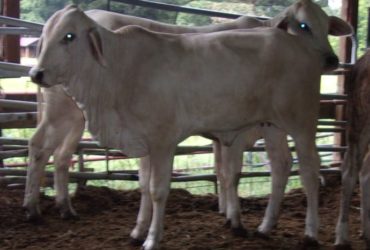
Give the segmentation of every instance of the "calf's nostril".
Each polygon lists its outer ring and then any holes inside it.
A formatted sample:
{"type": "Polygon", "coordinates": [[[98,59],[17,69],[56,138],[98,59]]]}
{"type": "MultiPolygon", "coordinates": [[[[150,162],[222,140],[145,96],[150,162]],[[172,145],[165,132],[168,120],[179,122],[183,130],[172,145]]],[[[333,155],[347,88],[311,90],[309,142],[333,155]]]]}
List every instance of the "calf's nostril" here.
{"type": "Polygon", "coordinates": [[[327,56],[326,59],[326,66],[333,69],[338,67],[339,63],[339,61],[338,57],[334,55],[334,57],[332,54],[331,56],[327,56]]]}
{"type": "Polygon", "coordinates": [[[36,83],[42,83],[44,75],[44,71],[42,70],[37,70],[31,69],[29,73],[30,76],[32,81],[36,83]]]}

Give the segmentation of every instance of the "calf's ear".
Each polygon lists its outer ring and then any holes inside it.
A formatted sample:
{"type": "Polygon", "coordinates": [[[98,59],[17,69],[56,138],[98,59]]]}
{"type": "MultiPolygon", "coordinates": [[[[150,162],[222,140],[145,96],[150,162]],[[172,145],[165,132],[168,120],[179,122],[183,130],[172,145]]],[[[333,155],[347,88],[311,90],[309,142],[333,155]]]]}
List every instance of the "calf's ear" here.
{"type": "Polygon", "coordinates": [[[354,33],[353,29],[351,25],[345,21],[339,18],[334,16],[330,16],[329,19],[329,34],[335,36],[349,36],[353,34],[354,33]]]}
{"type": "Polygon", "coordinates": [[[65,10],[72,9],[78,9],[78,6],[75,4],[69,4],[64,7],[65,10]]]}
{"type": "Polygon", "coordinates": [[[288,21],[289,17],[287,16],[282,16],[280,20],[279,20],[275,23],[274,27],[287,31],[288,30],[288,26],[289,22],[288,21]]]}
{"type": "Polygon", "coordinates": [[[106,61],[103,54],[103,50],[102,41],[99,33],[96,28],[93,28],[88,31],[88,39],[90,47],[91,52],[94,58],[104,67],[107,65],[106,61]]]}
{"type": "Polygon", "coordinates": [[[37,44],[37,49],[36,50],[37,56],[39,56],[41,52],[43,44],[43,38],[41,35],[37,44]]]}

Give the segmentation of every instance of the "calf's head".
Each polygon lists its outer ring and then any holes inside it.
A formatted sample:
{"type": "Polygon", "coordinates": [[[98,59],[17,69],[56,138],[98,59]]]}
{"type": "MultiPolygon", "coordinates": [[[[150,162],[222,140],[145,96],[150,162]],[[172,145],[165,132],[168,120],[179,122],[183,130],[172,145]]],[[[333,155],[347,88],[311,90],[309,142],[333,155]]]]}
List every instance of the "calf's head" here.
{"type": "Polygon", "coordinates": [[[30,70],[29,74],[33,82],[45,87],[49,87],[56,84],[68,83],[74,75],[72,73],[80,70],[84,67],[90,67],[92,63],[99,63],[104,67],[106,63],[102,55],[102,43],[98,31],[99,27],[80,10],[75,5],[70,5],[55,13],[45,24],[38,46],[38,64],[30,70]]]}
{"type": "Polygon", "coordinates": [[[333,50],[328,41],[328,35],[339,36],[348,36],[352,34],[353,30],[351,26],[340,18],[333,16],[327,16],[325,12],[316,4],[310,0],[300,0],[288,8],[280,16],[275,19],[275,26],[285,30],[290,34],[300,36],[310,42],[312,47],[319,51],[319,53],[323,56],[324,70],[331,70],[337,68],[338,64],[338,57],[334,54],[333,50]]]}

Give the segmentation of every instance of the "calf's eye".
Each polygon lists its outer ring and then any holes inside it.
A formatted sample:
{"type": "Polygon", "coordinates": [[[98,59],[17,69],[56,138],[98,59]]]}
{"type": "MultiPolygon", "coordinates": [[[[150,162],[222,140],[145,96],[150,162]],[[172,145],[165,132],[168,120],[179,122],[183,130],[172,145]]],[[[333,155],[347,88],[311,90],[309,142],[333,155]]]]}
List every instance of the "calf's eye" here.
{"type": "Polygon", "coordinates": [[[306,31],[310,31],[310,30],[309,26],[305,23],[301,22],[303,23],[299,23],[299,27],[303,30],[306,31]]]}
{"type": "Polygon", "coordinates": [[[63,41],[64,43],[68,43],[73,41],[75,38],[76,37],[75,34],[71,33],[68,33],[64,36],[63,41]]]}

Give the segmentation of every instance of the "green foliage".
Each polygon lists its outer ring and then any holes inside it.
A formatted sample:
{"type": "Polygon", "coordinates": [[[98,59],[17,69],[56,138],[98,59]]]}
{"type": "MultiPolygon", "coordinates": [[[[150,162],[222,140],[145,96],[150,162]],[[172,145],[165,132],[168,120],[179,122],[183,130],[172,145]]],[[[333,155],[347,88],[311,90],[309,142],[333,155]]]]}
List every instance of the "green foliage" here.
{"type": "Polygon", "coordinates": [[[290,5],[296,1],[294,0],[275,0],[277,1],[271,0],[257,0],[255,4],[255,9],[254,11],[256,15],[261,16],[266,16],[273,17],[280,13],[286,7],[290,5]]]}
{"type": "Polygon", "coordinates": [[[137,16],[159,21],[167,23],[171,23],[173,24],[176,22],[177,14],[176,12],[172,12],[147,8],[119,3],[114,3],[116,4],[112,4],[111,9],[113,11],[129,15],[137,16]]]}
{"type": "Polygon", "coordinates": [[[370,8],[370,2],[367,0],[359,0],[359,13],[358,24],[357,37],[359,45],[358,56],[359,54],[359,56],[363,54],[366,47],[366,42],[368,19],[367,21],[368,15],[368,8],[370,8]]]}
{"type": "Polygon", "coordinates": [[[77,5],[82,9],[84,10],[91,9],[106,9],[107,5],[107,1],[105,0],[72,0],[73,3],[77,5]]]}
{"type": "Polygon", "coordinates": [[[21,3],[21,18],[30,21],[38,22],[43,23],[55,12],[71,2],[70,0],[22,0],[21,3]]]}
{"type": "MultiPolygon", "coordinates": [[[[207,9],[217,11],[233,13],[242,14],[249,14],[249,15],[253,14],[253,5],[239,2],[224,2],[205,0],[200,1],[192,1],[185,6],[189,7],[203,9],[207,9]]],[[[206,16],[196,15],[184,13],[178,13],[176,24],[181,25],[199,26],[206,25],[219,22],[224,22],[225,19],[218,18],[214,18],[206,16]]]]}
{"type": "MultiPolygon", "coordinates": [[[[201,15],[197,15],[185,13],[178,13],[176,21],[176,24],[179,25],[199,26],[207,25],[212,23],[212,19],[210,17],[201,15]]],[[[203,9],[207,8],[205,3],[207,2],[208,4],[208,1],[193,1],[186,5],[188,7],[199,8],[203,9]]]]}

